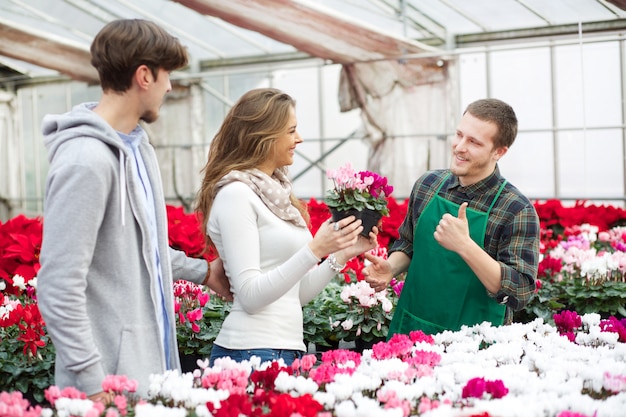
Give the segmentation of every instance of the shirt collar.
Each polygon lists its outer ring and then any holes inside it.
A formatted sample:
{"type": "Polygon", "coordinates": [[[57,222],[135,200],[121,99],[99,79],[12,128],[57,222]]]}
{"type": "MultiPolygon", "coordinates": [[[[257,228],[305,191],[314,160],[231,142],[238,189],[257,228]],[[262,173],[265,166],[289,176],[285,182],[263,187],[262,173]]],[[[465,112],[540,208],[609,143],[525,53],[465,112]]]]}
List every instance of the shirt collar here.
{"type": "Polygon", "coordinates": [[[129,149],[136,151],[141,143],[143,137],[141,128],[139,126],[132,130],[128,135],[118,131],[118,135],[129,149]]]}
{"type": "Polygon", "coordinates": [[[451,191],[455,189],[471,198],[476,197],[474,196],[485,194],[499,183],[502,177],[501,177],[498,165],[497,164],[494,172],[482,180],[478,182],[465,187],[460,184],[458,176],[452,174],[451,179],[447,187],[447,190],[451,191]]]}

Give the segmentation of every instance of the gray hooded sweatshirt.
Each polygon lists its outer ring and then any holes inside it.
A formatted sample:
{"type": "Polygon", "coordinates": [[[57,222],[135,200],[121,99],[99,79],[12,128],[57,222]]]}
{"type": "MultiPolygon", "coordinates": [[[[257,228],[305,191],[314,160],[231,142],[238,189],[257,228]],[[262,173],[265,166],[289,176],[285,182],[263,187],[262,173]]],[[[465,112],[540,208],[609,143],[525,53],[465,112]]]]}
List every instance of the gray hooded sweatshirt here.
{"type": "MultiPolygon", "coordinates": [[[[139,382],[138,394],[147,395],[150,374],[165,373],[165,355],[157,320],[159,298],[154,283],[158,278],[152,259],[155,249],[151,245],[149,220],[142,202],[143,187],[132,172],[130,152],[115,130],[91,110],[97,103],[86,103],[75,107],[67,114],[44,116],[43,131],[50,164],[45,193],[43,239],[40,256],[41,269],[38,274],[38,303],[49,334],[56,350],[55,384],[60,387],[72,386],[90,395],[102,391],[101,383],[107,374],[125,375],[139,382]]],[[[168,246],[167,218],[161,180],[155,153],[145,134],[139,147],[153,191],[165,302],[170,325],[170,363],[175,368],[180,368],[177,348],[172,284],[173,280],[184,279],[200,284],[207,273],[206,260],[191,258],[168,246]]]]}

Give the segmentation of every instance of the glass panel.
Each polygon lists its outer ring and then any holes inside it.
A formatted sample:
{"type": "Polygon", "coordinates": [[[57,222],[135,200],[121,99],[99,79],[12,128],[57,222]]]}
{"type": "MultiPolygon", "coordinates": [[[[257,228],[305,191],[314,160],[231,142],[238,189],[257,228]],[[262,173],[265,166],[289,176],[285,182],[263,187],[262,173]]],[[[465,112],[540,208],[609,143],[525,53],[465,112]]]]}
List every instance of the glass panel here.
{"type": "Polygon", "coordinates": [[[556,103],[557,115],[556,124],[560,127],[567,127],[616,126],[621,124],[622,113],[621,80],[619,46],[618,42],[604,42],[592,44],[583,45],[582,51],[579,45],[562,46],[555,49],[555,70],[558,75],[556,79],[556,103]]]}
{"type": "Polygon", "coordinates": [[[318,194],[320,189],[320,169],[310,167],[311,163],[319,158],[321,153],[319,138],[320,134],[320,101],[318,84],[319,80],[317,67],[288,70],[279,70],[274,72],[272,80],[272,86],[286,92],[297,101],[296,112],[298,123],[297,129],[304,141],[297,147],[293,165],[289,167],[290,177],[299,176],[294,181],[294,194],[307,196],[318,194]]]}
{"type": "Polygon", "coordinates": [[[554,196],[554,150],[551,133],[547,132],[533,133],[525,133],[521,132],[507,153],[498,163],[503,176],[529,198],[533,199],[544,198],[554,196]]]}
{"type": "Polygon", "coordinates": [[[624,193],[624,152],[622,142],[622,135],[620,129],[607,129],[582,132],[563,132],[558,135],[558,178],[560,190],[558,197],[577,199],[594,198],[598,199],[622,197],[624,193]]]}
{"type": "MultiPolygon", "coordinates": [[[[524,3],[539,14],[547,19],[550,24],[564,24],[582,22],[589,22],[616,19],[616,15],[599,1],[579,0],[556,1],[552,0],[525,0],[524,3]]],[[[618,16],[626,17],[626,12],[620,11],[618,16]]],[[[618,10],[616,7],[612,9],[618,10]]]]}
{"type": "Polygon", "coordinates": [[[420,11],[430,19],[436,22],[440,25],[445,26],[450,33],[469,33],[482,31],[481,30],[480,26],[463,15],[440,0],[408,0],[408,3],[414,8],[420,11]]]}
{"type": "Polygon", "coordinates": [[[548,128],[552,126],[551,78],[550,69],[550,53],[549,48],[534,48],[517,50],[494,52],[490,54],[490,96],[501,99],[511,105],[515,111],[517,116],[520,130],[524,130],[540,128],[548,128]]]}
{"type": "Polygon", "coordinates": [[[471,54],[462,54],[459,58],[459,73],[461,108],[461,112],[471,102],[477,99],[487,97],[487,90],[486,53],[473,53],[471,54]]]}

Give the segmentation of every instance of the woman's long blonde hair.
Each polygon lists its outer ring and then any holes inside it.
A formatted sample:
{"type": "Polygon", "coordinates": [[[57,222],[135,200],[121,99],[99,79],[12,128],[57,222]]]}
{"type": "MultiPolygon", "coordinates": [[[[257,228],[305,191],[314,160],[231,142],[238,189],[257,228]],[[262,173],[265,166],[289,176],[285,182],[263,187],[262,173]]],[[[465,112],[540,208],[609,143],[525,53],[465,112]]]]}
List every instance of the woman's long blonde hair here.
{"type": "MultiPolygon", "coordinates": [[[[296,105],[295,100],[285,93],[277,89],[269,88],[261,88],[251,90],[244,94],[230,110],[210,145],[207,162],[201,171],[204,175],[203,181],[196,200],[196,211],[199,216],[207,250],[214,245],[207,233],[207,225],[211,208],[217,192],[217,183],[224,175],[234,170],[245,170],[259,167],[268,157],[277,138],[284,134],[288,128],[290,111],[296,105]]],[[[308,224],[309,216],[305,206],[292,192],[290,198],[292,203],[300,212],[308,224]]]]}

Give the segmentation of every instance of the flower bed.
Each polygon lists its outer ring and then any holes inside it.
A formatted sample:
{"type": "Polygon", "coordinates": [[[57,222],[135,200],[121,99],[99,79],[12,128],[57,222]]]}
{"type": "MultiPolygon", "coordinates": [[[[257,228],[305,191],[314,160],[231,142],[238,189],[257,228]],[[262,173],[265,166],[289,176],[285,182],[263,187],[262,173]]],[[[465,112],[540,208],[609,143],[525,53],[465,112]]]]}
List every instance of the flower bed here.
{"type": "MultiPolygon", "coordinates": [[[[480,327],[436,335],[430,349],[441,356],[441,361],[430,365],[432,375],[420,374],[410,357],[381,360],[368,351],[362,357],[354,352],[344,354],[354,359],[354,364],[334,363],[334,369],[317,363],[314,374],[344,367],[351,368],[360,379],[339,375],[332,381],[319,384],[310,398],[272,389],[260,400],[248,385],[241,397],[218,390],[194,388],[203,374],[182,376],[159,375],[166,387],[172,380],[191,392],[166,391],[166,404],[172,408],[178,395],[191,395],[206,399],[209,391],[214,404],[225,404],[224,411],[213,410],[215,415],[226,415],[227,405],[237,402],[251,409],[249,415],[286,415],[267,404],[307,401],[315,409],[315,398],[334,416],[372,415],[483,416],[577,416],[563,412],[573,410],[583,416],[611,416],[626,408],[623,385],[626,378],[623,327],[619,319],[625,317],[626,291],[626,229],[622,228],[626,215],[623,209],[578,204],[573,207],[564,207],[558,202],[536,203],[542,226],[542,261],[540,267],[540,287],[528,307],[517,315],[518,324],[500,328],[480,327]],[[587,314],[579,326],[559,336],[560,327],[554,324],[554,314],[569,310],[587,314]],[[370,377],[381,371],[385,376],[377,387],[362,388],[363,372],[370,377]],[[267,414],[253,410],[253,404],[266,404],[267,414]],[[455,352],[465,352],[465,361],[456,359],[455,352]],[[508,390],[507,396],[493,398],[502,394],[502,386],[508,390]],[[587,368],[575,364],[580,357],[587,368]],[[543,389],[533,390],[532,384],[538,384],[543,389]],[[504,361],[489,355],[503,355],[504,361]],[[479,339],[478,348],[469,347],[479,339]],[[472,399],[481,391],[481,399],[472,399]]],[[[18,216],[0,225],[0,391],[16,391],[0,395],[0,415],[24,415],[29,406],[20,399],[17,391],[26,392],[31,403],[45,403],[44,390],[51,385],[54,353],[36,304],[36,278],[41,237],[41,220],[18,216]],[[23,414],[7,414],[9,403],[23,414]]],[[[305,307],[317,314],[305,314],[305,338],[317,344],[329,339],[352,340],[366,335],[371,341],[385,334],[385,325],[391,316],[383,299],[374,303],[370,294],[357,304],[353,296],[348,304],[339,295],[346,287],[358,288],[363,266],[362,256],[350,261],[338,278],[336,292],[305,307]],[[358,315],[375,319],[358,321],[358,315]]],[[[179,318],[178,333],[181,352],[206,356],[228,309],[226,305],[198,286],[176,283],[176,307],[179,318]]],[[[202,237],[195,216],[184,213],[182,208],[168,207],[170,245],[194,256],[202,256],[202,237]]],[[[389,198],[389,217],[384,217],[379,240],[380,250],[384,250],[397,236],[397,229],[406,212],[407,203],[389,198]]],[[[313,234],[330,214],[325,204],[312,199],[308,204],[313,234]]],[[[140,411],[129,396],[125,401],[139,415],[159,415],[156,396],[140,411]]],[[[294,383],[311,387],[311,369],[299,369],[294,383]]],[[[180,410],[178,415],[208,415],[200,405],[200,411],[180,410]]],[[[218,380],[232,371],[214,371],[211,378],[218,380]]],[[[63,394],[81,397],[80,393],[63,394]]]]}
{"type": "Polygon", "coordinates": [[[310,354],[288,367],[282,366],[282,361],[262,364],[257,361],[237,363],[227,358],[221,359],[210,369],[206,361],[199,361],[197,370],[182,375],[172,372],[152,376],[149,397],[140,401],[132,394],[135,386],[121,377],[109,378],[102,386],[117,394],[115,401],[107,407],[95,405],[74,390],[59,391],[53,387],[47,390],[46,397],[54,406],[49,408],[33,407],[19,400],[20,395],[0,394],[0,415],[11,406],[15,411],[10,415],[55,416],[195,416],[354,417],[405,417],[410,416],[445,417],[545,417],[623,417],[626,406],[626,335],[623,324],[601,320],[597,313],[580,317],[570,311],[561,321],[566,327],[556,328],[538,319],[530,323],[498,327],[485,324],[430,336],[417,331],[407,335],[396,335],[388,342],[379,342],[361,355],[353,351],[335,350],[325,352],[320,363],[310,354]],[[560,334],[567,329],[571,336],[560,334]]]}

